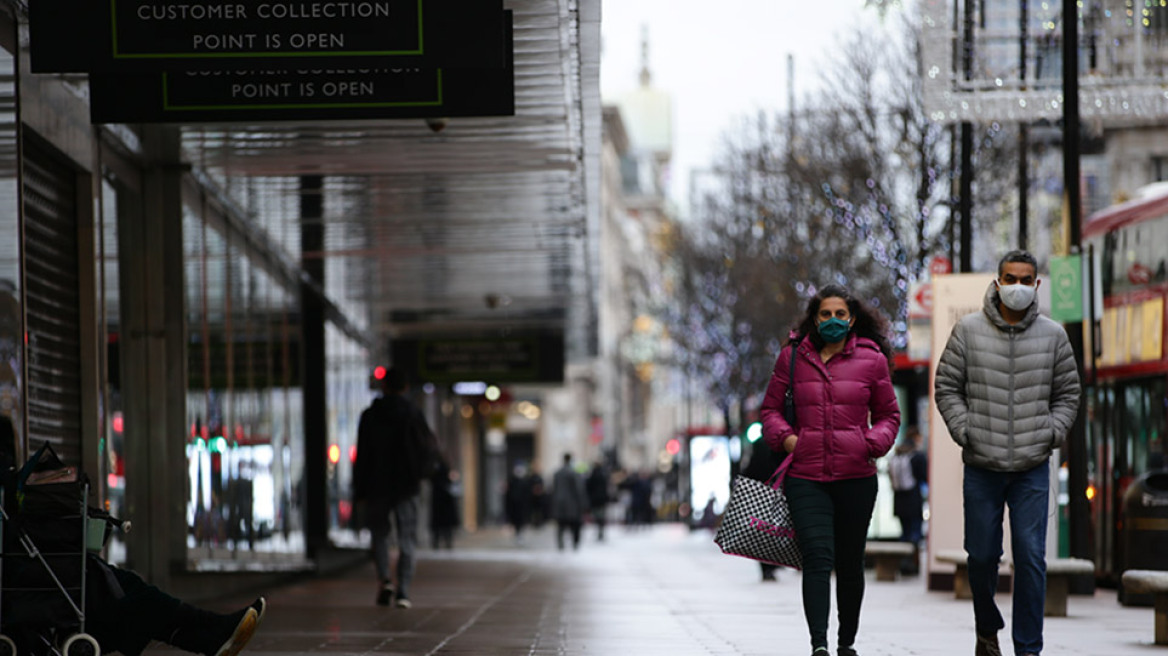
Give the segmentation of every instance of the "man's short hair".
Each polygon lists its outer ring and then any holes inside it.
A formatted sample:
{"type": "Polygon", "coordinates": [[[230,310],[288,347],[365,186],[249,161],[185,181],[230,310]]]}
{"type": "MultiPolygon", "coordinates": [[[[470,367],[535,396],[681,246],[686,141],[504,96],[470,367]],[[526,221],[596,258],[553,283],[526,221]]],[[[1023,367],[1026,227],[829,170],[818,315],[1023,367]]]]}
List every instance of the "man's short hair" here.
{"type": "Polygon", "coordinates": [[[997,274],[1000,279],[1004,269],[1005,265],[1009,263],[1025,263],[1030,265],[1034,268],[1036,276],[1038,271],[1037,259],[1030,252],[1023,250],[1012,250],[1005,254],[999,262],[997,274]]]}
{"type": "Polygon", "coordinates": [[[407,388],[408,382],[405,373],[400,369],[396,367],[390,367],[386,372],[385,376],[382,380],[382,386],[385,391],[390,392],[402,392],[407,388]]]}

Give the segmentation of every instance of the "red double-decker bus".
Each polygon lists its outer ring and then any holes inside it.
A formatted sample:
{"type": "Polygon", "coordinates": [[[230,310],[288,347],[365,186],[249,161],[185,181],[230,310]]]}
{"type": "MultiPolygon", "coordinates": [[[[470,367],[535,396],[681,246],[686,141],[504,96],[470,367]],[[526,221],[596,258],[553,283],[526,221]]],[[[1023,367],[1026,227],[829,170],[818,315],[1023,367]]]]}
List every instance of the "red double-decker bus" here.
{"type": "Polygon", "coordinates": [[[1090,456],[1088,471],[1097,569],[1104,581],[1113,583],[1125,567],[1122,543],[1124,493],[1141,474],[1165,467],[1165,445],[1168,422],[1168,354],[1164,347],[1168,302],[1168,183],[1159,183],[1143,188],[1135,199],[1097,211],[1084,222],[1083,242],[1100,260],[1103,314],[1096,317],[1089,354],[1088,437],[1090,456]]]}

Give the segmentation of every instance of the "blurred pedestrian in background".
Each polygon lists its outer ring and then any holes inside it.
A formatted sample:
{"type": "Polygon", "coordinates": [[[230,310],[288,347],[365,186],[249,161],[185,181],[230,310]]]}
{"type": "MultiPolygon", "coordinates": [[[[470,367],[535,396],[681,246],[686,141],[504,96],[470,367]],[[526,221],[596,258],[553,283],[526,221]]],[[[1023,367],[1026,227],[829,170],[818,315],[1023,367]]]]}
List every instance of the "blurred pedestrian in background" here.
{"type": "Polygon", "coordinates": [[[549,495],[545,480],[536,468],[532,466],[528,475],[528,488],[530,496],[529,516],[528,522],[539,529],[549,517],[549,495]]]}
{"type": "Polygon", "coordinates": [[[924,491],[927,481],[928,464],[926,455],[920,448],[921,432],[913,425],[906,429],[904,436],[897,445],[889,462],[889,476],[894,493],[893,510],[901,525],[901,541],[911,543],[915,548],[910,562],[906,562],[901,568],[903,573],[914,574],[919,573],[919,546],[923,536],[923,513],[924,491]]]}
{"type": "Polygon", "coordinates": [[[802,597],[814,656],[828,655],[828,632],[831,601],[831,573],[835,570],[838,611],[838,656],[854,656],[864,589],[865,542],[878,488],[875,460],[890,451],[899,429],[900,411],[891,380],[892,353],[887,320],[841,286],[832,284],[822,287],[807,303],[805,315],[777,359],[760,412],[765,440],[772,449],[790,452],[792,460],[784,485],[803,558],[802,597]],[[794,390],[796,427],[790,426],[784,417],[784,398],[789,386],[794,390]],[[791,358],[796,358],[792,381],[791,358]]]}
{"type": "Polygon", "coordinates": [[[586,481],[586,490],[590,508],[590,513],[593,521],[597,527],[597,541],[604,541],[604,531],[606,526],[608,505],[611,500],[609,474],[602,462],[597,461],[593,466],[586,481]]]}
{"type": "Polygon", "coordinates": [[[588,501],[581,476],[572,468],[572,453],[564,453],[562,466],[554,474],[551,495],[551,514],[557,525],[557,548],[564,551],[564,531],[571,531],[573,549],[578,549],[580,540],[583,517],[588,508],[588,501]]]}
{"type": "Polygon", "coordinates": [[[504,495],[504,510],[507,520],[513,529],[516,543],[521,543],[523,539],[523,532],[531,518],[533,499],[531,478],[527,474],[525,467],[517,462],[508,478],[504,495]]]}
{"type": "Polygon", "coordinates": [[[633,471],[621,482],[621,487],[629,492],[629,502],[626,512],[626,524],[633,528],[650,525],[654,519],[654,510],[652,502],[653,484],[651,474],[646,471],[633,471]]]}
{"type": "Polygon", "coordinates": [[[453,533],[460,523],[458,510],[455,496],[453,492],[453,475],[445,458],[440,458],[437,466],[430,479],[431,483],[430,523],[432,548],[436,550],[443,546],[448,549],[453,549],[453,533]]]}

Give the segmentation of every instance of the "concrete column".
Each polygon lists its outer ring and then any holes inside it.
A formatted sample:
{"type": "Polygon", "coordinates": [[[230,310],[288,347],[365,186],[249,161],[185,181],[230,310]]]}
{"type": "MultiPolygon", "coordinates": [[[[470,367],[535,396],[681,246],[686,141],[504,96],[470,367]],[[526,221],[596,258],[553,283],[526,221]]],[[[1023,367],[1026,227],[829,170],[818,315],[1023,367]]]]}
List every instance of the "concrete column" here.
{"type": "Polygon", "coordinates": [[[148,167],[143,173],[141,204],[120,203],[118,221],[121,312],[121,356],[126,462],[126,518],[132,521],[135,528],[127,536],[127,565],[164,590],[168,586],[172,564],[185,561],[185,399],[187,387],[187,338],[184,312],[185,294],[183,253],[180,148],[179,132],[174,127],[148,126],[141,135],[148,167]]]}

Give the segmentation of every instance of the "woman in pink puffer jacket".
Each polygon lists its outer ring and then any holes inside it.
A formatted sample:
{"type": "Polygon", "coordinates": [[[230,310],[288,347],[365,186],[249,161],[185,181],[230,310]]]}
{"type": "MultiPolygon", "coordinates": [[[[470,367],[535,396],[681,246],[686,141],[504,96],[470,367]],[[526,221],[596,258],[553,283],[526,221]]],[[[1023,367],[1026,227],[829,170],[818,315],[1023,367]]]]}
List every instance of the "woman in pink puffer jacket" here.
{"type": "Polygon", "coordinates": [[[774,450],[793,454],[784,485],[803,558],[803,602],[814,656],[827,656],[831,571],[836,570],[839,610],[838,656],[857,656],[854,646],[864,588],[864,546],[877,492],[875,460],[890,451],[899,430],[900,412],[890,376],[892,355],[886,318],[854,297],[842,286],[828,285],[810,299],[805,315],[778,358],[760,411],[766,443],[774,450]],[[795,426],[784,418],[784,398],[791,381],[791,358],[795,357],[794,376],[795,426]]]}

